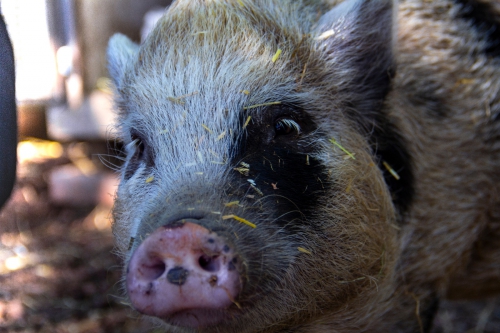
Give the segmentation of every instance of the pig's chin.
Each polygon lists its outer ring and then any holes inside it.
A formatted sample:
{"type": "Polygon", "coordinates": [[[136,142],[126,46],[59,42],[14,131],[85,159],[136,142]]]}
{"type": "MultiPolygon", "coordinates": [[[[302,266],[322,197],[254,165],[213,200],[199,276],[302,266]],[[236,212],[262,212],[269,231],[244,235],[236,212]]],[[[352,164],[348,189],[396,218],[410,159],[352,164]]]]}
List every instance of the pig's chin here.
{"type": "Polygon", "coordinates": [[[215,326],[224,322],[225,321],[230,319],[231,317],[227,312],[223,310],[203,309],[188,309],[190,310],[179,311],[175,313],[167,318],[162,318],[165,322],[171,325],[176,326],[199,329],[211,326],[215,326]]]}

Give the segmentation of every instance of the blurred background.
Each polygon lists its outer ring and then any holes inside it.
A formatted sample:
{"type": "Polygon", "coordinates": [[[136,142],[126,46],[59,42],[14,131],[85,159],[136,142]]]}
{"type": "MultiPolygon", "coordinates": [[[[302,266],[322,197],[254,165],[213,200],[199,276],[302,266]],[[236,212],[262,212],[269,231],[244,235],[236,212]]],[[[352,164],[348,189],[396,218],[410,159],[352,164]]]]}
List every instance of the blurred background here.
{"type": "MultiPolygon", "coordinates": [[[[113,252],[113,241],[111,233],[111,208],[117,184],[116,171],[121,165],[121,143],[116,140],[110,83],[107,72],[105,52],[108,40],[114,32],[122,32],[138,43],[146,35],[170,1],[165,0],[0,0],[0,5],[14,49],[16,65],[16,89],[18,108],[18,162],[16,183],[10,199],[0,210],[0,332],[101,333],[158,332],[141,322],[122,297],[120,260],[113,252]]],[[[473,302],[445,302],[441,306],[432,332],[500,332],[500,308],[498,298],[473,302]]]]}
{"type": "Polygon", "coordinates": [[[0,332],[118,332],[154,332],[141,322],[122,298],[120,260],[112,253],[113,243],[111,232],[111,208],[117,184],[116,169],[120,167],[121,145],[115,137],[111,89],[106,68],[106,49],[109,37],[119,31],[138,43],[171,1],[163,0],[0,0],[0,8],[9,32],[15,55],[17,113],[18,121],[18,153],[17,178],[10,200],[0,209],[0,332]]]}

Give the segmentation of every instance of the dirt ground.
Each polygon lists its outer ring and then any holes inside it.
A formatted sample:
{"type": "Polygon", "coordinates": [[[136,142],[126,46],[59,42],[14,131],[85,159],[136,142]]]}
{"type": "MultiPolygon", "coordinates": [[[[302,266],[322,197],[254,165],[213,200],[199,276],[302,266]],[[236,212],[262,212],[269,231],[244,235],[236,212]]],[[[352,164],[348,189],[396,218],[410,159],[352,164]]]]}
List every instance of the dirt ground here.
{"type": "MultiPolygon", "coordinates": [[[[113,158],[104,156],[108,151],[106,144],[73,143],[60,146],[57,154],[42,154],[22,159],[18,167],[18,179],[10,201],[0,210],[0,332],[95,333],[123,333],[160,332],[150,328],[127,305],[121,296],[119,259],[113,253],[113,243],[110,226],[110,211],[112,203],[112,193],[116,186],[111,172],[102,163],[101,159],[108,165],[117,163],[113,158]],[[62,176],[67,175],[69,171],[84,179],[85,184],[96,182],[98,190],[93,190],[62,176]],[[107,186],[99,186],[111,179],[107,186]],[[104,154],[102,159],[97,158],[98,154],[104,154]]],[[[436,318],[433,333],[488,332],[500,332],[500,298],[493,298],[485,301],[443,303],[436,318]]]]}

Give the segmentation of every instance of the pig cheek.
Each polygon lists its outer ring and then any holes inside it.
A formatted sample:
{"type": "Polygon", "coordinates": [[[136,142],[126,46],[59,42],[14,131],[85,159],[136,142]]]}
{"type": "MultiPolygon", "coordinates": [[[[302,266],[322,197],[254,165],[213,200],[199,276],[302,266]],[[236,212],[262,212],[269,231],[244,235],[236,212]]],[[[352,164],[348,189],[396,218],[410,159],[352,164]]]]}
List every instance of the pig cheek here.
{"type": "Polygon", "coordinates": [[[225,310],[233,304],[241,289],[240,277],[235,266],[236,258],[232,252],[219,238],[214,241],[214,237],[206,237],[207,230],[202,227],[190,224],[188,228],[184,227],[189,232],[178,232],[178,229],[165,229],[155,232],[142,243],[132,256],[127,273],[127,288],[132,305],[141,313],[161,318],[171,324],[196,328],[214,325],[228,318],[228,314],[225,310]]]}

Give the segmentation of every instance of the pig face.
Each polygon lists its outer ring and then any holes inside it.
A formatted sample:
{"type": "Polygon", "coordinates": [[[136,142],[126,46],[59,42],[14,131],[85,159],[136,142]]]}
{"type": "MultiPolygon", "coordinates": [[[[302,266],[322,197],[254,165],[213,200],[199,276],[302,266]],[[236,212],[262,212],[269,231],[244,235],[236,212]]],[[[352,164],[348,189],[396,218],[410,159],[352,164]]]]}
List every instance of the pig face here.
{"type": "Polygon", "coordinates": [[[111,73],[116,87],[116,100],[122,137],[127,153],[114,210],[114,233],[125,263],[125,283],[132,306],[140,312],[159,319],[172,327],[222,332],[273,331],[321,319],[325,309],[336,314],[331,320],[358,328],[370,310],[365,301],[387,299],[393,274],[395,252],[394,205],[363,130],[370,121],[388,87],[391,62],[392,6],[390,1],[370,2],[352,1],[335,8],[317,21],[318,6],[306,6],[299,2],[257,1],[176,1],[143,45],[138,46],[120,34],[111,39],[108,53],[111,73]],[[377,66],[366,72],[361,59],[369,55],[377,66]],[[358,36],[358,29],[377,26],[367,38],[358,36]]]}

